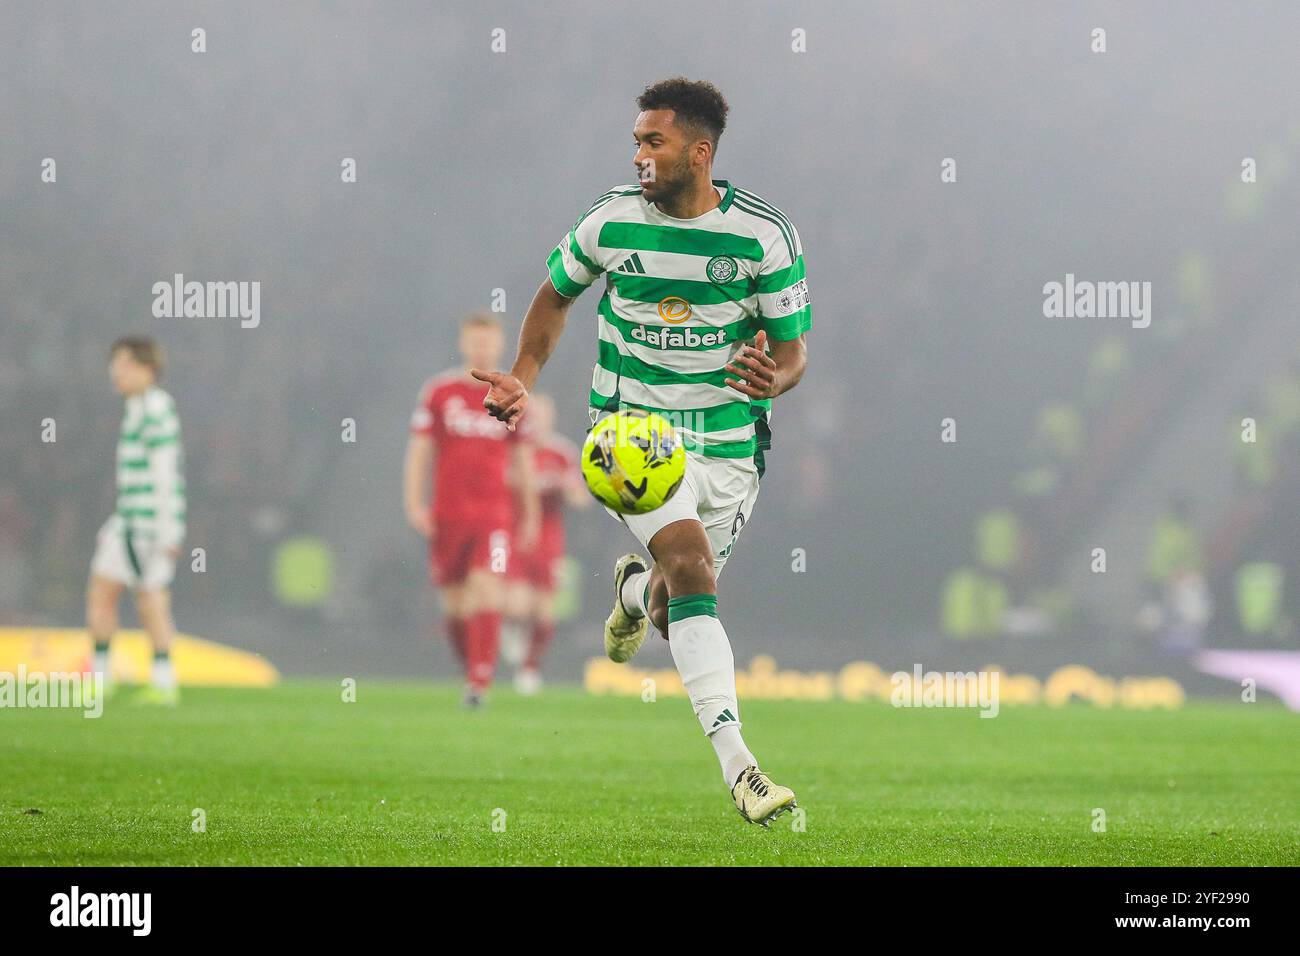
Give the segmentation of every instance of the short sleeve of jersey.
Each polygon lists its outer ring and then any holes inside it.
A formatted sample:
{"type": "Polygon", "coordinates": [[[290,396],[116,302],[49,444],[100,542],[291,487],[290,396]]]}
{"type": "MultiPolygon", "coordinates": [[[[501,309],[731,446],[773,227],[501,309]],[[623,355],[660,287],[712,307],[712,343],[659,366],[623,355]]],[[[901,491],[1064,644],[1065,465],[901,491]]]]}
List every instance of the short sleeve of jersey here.
{"type": "Polygon", "coordinates": [[[412,414],[410,424],[410,430],[412,434],[432,435],[435,422],[435,411],[433,403],[434,387],[430,385],[422,389],[418,403],[412,414]]]}
{"type": "Polygon", "coordinates": [[[569,298],[576,298],[605,271],[598,261],[598,240],[600,228],[605,217],[600,214],[603,208],[620,195],[620,190],[613,190],[598,198],[591,208],[577,221],[548,257],[547,266],[551,281],[557,292],[569,298]]]}
{"type": "Polygon", "coordinates": [[[771,339],[783,341],[794,339],[812,327],[812,314],[801,243],[797,231],[787,221],[783,221],[779,232],[765,249],[757,278],[760,325],[771,339]]]}

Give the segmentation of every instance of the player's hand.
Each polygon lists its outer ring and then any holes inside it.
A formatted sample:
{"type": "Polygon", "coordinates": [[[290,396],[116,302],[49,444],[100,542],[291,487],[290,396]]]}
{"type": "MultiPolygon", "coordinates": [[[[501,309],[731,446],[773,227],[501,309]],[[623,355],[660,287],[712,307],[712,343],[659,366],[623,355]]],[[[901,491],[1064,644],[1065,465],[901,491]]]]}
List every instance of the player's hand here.
{"type": "Polygon", "coordinates": [[[725,368],[738,377],[725,379],[725,384],[747,395],[752,399],[765,399],[774,397],[776,393],[776,379],[778,368],[776,363],[766,351],[766,331],[760,330],[755,338],[755,344],[742,346],[725,368]]]}
{"type": "Polygon", "coordinates": [[[508,373],[496,371],[488,371],[472,368],[469,372],[474,378],[491,385],[482,404],[491,416],[506,423],[508,430],[514,431],[527,403],[528,392],[519,379],[508,373]]]}
{"type": "Polygon", "coordinates": [[[431,538],[433,533],[433,523],[431,517],[426,510],[417,512],[408,512],[407,517],[408,523],[416,533],[427,539],[431,538]]]}

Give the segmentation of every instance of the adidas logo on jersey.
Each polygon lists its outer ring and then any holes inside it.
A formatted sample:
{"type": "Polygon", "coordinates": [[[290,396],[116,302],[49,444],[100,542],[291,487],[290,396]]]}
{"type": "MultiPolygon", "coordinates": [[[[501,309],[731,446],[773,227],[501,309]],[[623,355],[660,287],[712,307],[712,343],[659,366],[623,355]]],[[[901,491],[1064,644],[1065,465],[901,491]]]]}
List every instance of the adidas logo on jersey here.
{"type": "Polygon", "coordinates": [[[646,274],[646,271],[642,265],[638,254],[632,254],[616,271],[634,274],[646,274]]]}

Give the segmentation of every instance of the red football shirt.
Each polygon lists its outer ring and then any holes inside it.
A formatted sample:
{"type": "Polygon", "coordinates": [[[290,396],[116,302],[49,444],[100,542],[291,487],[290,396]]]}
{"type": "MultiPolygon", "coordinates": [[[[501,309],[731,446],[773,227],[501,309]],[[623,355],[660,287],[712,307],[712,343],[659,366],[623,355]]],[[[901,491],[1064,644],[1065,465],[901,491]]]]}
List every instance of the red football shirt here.
{"type": "MultiPolygon", "coordinates": [[[[563,517],[567,502],[567,490],[576,482],[582,482],[578,448],[566,438],[554,434],[535,444],[533,451],[534,483],[540,498],[541,518],[539,549],[549,555],[563,554],[565,539],[563,517]]],[[[516,518],[517,522],[521,516],[517,511],[516,518]]]]}
{"type": "Polygon", "coordinates": [[[551,435],[536,447],[533,458],[537,485],[540,496],[543,522],[560,521],[566,505],[566,493],[580,478],[577,447],[567,439],[558,435],[551,435]]]}
{"type": "Polygon", "coordinates": [[[491,522],[508,528],[512,522],[514,510],[512,493],[506,478],[512,447],[520,438],[519,431],[509,431],[503,423],[491,417],[481,405],[489,387],[459,370],[453,370],[431,379],[422,390],[410,425],[412,433],[429,435],[435,444],[432,513],[435,522],[491,522]]]}

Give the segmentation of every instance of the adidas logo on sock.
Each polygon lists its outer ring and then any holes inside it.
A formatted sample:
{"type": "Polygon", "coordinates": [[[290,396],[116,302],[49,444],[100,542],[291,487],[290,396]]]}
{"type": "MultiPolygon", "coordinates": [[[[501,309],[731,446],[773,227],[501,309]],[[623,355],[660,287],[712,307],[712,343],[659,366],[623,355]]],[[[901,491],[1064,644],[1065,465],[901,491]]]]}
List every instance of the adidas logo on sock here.
{"type": "Polygon", "coordinates": [[[622,264],[617,271],[625,272],[635,274],[646,274],[646,271],[642,265],[638,254],[634,254],[622,264]]]}
{"type": "Polygon", "coordinates": [[[724,724],[730,722],[737,722],[737,718],[731,713],[729,709],[724,709],[715,720],[711,729],[715,729],[724,724]]]}

